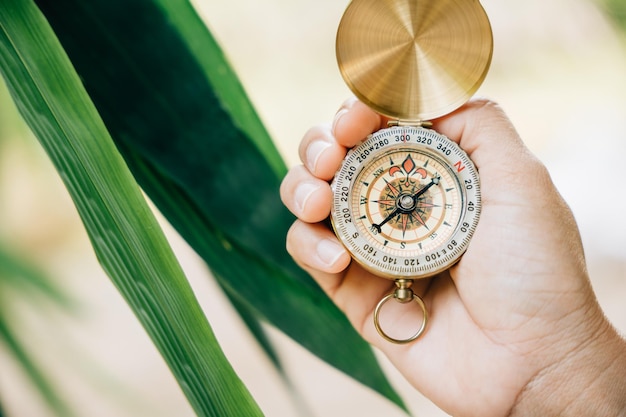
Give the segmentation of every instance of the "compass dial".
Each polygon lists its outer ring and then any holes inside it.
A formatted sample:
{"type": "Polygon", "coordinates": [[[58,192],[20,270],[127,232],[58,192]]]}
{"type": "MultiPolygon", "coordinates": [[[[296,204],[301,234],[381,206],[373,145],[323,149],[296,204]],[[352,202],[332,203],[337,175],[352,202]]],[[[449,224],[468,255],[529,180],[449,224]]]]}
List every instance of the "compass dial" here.
{"type": "Polygon", "coordinates": [[[427,277],[446,269],[456,262],[466,249],[478,221],[480,210],[480,196],[478,174],[464,151],[446,137],[432,130],[416,127],[392,127],[375,133],[348,154],[333,183],[334,197],[332,219],[336,233],[355,259],[370,271],[394,279],[427,277]]]}

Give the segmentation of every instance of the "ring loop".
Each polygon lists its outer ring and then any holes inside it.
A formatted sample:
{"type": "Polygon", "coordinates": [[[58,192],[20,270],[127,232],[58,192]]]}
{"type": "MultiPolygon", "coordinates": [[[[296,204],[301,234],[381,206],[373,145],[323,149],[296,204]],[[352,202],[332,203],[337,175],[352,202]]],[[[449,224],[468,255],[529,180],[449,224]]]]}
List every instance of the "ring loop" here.
{"type": "Polygon", "coordinates": [[[392,292],[379,301],[374,312],[374,324],[379,334],[386,340],[392,343],[399,344],[407,344],[415,340],[421,336],[425,329],[428,321],[428,315],[426,307],[421,297],[414,293],[412,299],[415,300],[422,310],[423,314],[423,319],[420,327],[414,335],[407,339],[396,339],[385,333],[380,324],[379,320],[380,312],[384,304],[390,299],[395,297],[396,293],[392,292]]]}

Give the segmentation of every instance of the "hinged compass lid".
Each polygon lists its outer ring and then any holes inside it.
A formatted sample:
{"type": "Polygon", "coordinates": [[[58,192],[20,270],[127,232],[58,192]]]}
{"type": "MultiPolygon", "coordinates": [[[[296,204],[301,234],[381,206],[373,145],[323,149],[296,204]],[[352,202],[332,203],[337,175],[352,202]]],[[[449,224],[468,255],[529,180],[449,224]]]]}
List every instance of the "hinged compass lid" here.
{"type": "Polygon", "coordinates": [[[354,94],[372,109],[388,117],[408,121],[419,121],[428,120],[448,114],[465,103],[481,85],[490,65],[493,49],[493,41],[490,23],[484,10],[478,0],[352,0],[345,12],[338,30],[336,45],[337,59],[342,76],[354,94]]]}

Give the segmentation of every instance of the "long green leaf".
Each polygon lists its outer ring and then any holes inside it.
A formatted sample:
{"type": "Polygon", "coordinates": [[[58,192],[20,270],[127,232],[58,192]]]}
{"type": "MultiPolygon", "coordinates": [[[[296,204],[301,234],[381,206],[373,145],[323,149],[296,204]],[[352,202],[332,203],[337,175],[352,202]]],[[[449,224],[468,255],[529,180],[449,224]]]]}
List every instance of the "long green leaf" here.
{"type": "Polygon", "coordinates": [[[281,374],[286,383],[290,382],[284,372],[283,366],[277,352],[275,350],[265,330],[258,319],[258,315],[251,311],[249,309],[248,305],[243,303],[237,298],[230,296],[231,292],[226,292],[226,294],[233,306],[237,311],[242,320],[266,353],[276,368],[281,374]]]}
{"type": "MultiPolygon", "coordinates": [[[[230,238],[284,267],[310,285],[311,281],[291,260],[284,247],[285,233],[293,220],[278,198],[279,177],[266,159],[243,131],[233,122],[239,116],[229,114],[208,79],[170,19],[153,0],[38,0],[37,2],[55,30],[117,145],[125,144],[153,163],[156,169],[165,174],[184,189],[212,223],[217,224],[230,238]]],[[[222,65],[218,62],[213,70],[222,72],[222,65]]]]}
{"type": "Polygon", "coordinates": [[[286,167],[272,140],[266,130],[249,100],[238,78],[226,59],[223,52],[188,0],[156,0],[155,3],[160,5],[167,18],[177,30],[181,38],[209,81],[212,89],[217,97],[220,104],[231,117],[230,122],[245,134],[248,139],[257,147],[278,176],[282,177],[286,172],[286,167]]]}
{"type": "Polygon", "coordinates": [[[55,387],[40,369],[27,350],[20,342],[14,331],[15,326],[15,319],[9,320],[13,313],[11,301],[16,294],[34,301],[36,305],[40,304],[39,300],[51,302],[65,308],[75,308],[77,303],[56,287],[48,276],[23,257],[0,245],[0,345],[4,345],[14,361],[21,369],[30,382],[51,410],[59,417],[69,417],[74,415],[55,387]]]}
{"type": "Polygon", "coordinates": [[[0,244],[0,284],[4,284],[15,288],[26,294],[40,296],[44,299],[50,300],[60,306],[67,308],[76,308],[76,301],[69,297],[56,286],[52,283],[52,279],[30,261],[8,249],[4,246],[0,244]]]}
{"type": "Polygon", "coordinates": [[[596,0],[607,15],[616,25],[622,32],[626,32],[626,3],[622,0],[596,0]]]}
{"type": "MultiPolygon", "coordinates": [[[[15,335],[13,331],[7,323],[8,310],[2,308],[0,311],[0,344],[4,345],[31,382],[46,403],[55,414],[60,417],[70,417],[75,415],[74,413],[58,393],[56,387],[47,378],[15,335]]],[[[0,417],[2,416],[2,410],[0,406],[0,417]]]]}
{"type": "Polygon", "coordinates": [[[224,89],[223,84],[238,85],[220,50],[187,2],[179,0],[95,0],[87,2],[76,0],[37,0],[60,38],[119,148],[140,184],[168,219],[205,260],[231,298],[236,298],[324,360],[385,395],[401,407],[403,403],[387,382],[371,350],[356,333],[346,319],[310,278],[294,264],[285,249],[284,239],[293,218],[281,203],[278,192],[281,169],[268,155],[277,151],[268,147],[264,130],[253,122],[240,126],[246,111],[231,103],[248,103],[241,88],[224,89]]]}
{"type": "Polygon", "coordinates": [[[15,137],[20,138],[24,136],[24,131],[26,130],[22,121],[18,113],[13,106],[4,104],[9,104],[12,102],[10,94],[4,83],[0,83],[0,152],[3,152],[5,144],[15,137]]]}
{"type": "Polygon", "coordinates": [[[157,173],[142,160],[134,158],[132,153],[125,152],[128,161],[136,174],[145,180],[144,187],[150,190],[152,199],[213,269],[215,276],[231,297],[246,305],[254,312],[270,319],[288,334],[293,334],[299,337],[298,341],[305,347],[326,359],[356,379],[373,387],[390,399],[395,399],[399,405],[403,403],[386,383],[384,375],[373,358],[372,351],[363,343],[354,342],[351,338],[352,327],[347,327],[343,317],[335,308],[326,308],[329,301],[321,292],[311,287],[301,285],[255,254],[231,241],[219,230],[211,226],[199,214],[199,210],[180,189],[157,173]],[[235,277],[228,281],[224,276],[235,277]]]}
{"type": "Polygon", "coordinates": [[[30,0],[5,0],[0,10],[0,68],[21,113],[44,147],[61,175],[77,207],[102,266],[125,298],[167,362],[196,413],[201,416],[259,416],[261,412],[226,360],[162,232],[122,159],[117,152],[103,124],[50,27],[35,5],[30,0]]]}

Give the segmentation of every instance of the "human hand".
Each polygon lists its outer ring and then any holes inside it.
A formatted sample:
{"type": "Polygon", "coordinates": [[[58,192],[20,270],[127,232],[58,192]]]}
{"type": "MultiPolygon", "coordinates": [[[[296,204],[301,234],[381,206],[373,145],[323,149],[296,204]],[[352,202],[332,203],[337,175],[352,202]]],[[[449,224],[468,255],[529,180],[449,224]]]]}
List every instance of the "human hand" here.
{"type": "MultiPolygon", "coordinates": [[[[606,320],[596,301],[588,279],[580,237],[572,214],[556,190],[545,168],[526,148],[504,113],[492,102],[475,99],[452,114],[434,121],[434,129],[458,143],[470,156],[480,173],[483,204],[481,218],[469,248],[460,261],[448,271],[434,278],[415,281],[413,288],[423,299],[431,315],[426,332],[416,342],[406,345],[391,344],[377,334],[372,318],[377,302],[394,288],[393,282],[373,275],[354,262],[328,227],[321,222],[329,216],[332,194],[328,183],[340,165],[348,149],[376,130],[386,126],[387,121],[354,99],[343,104],[332,126],[318,126],[307,132],[300,146],[300,155],[305,164],[291,169],[281,186],[281,195],[286,206],[298,217],[287,236],[287,248],[298,264],[308,271],[339,307],[365,339],[385,353],[410,383],[445,411],[455,416],[558,415],[592,415],[586,407],[597,402],[597,393],[623,399],[624,382],[617,389],[614,382],[626,380],[625,346],[623,341],[606,320]]],[[[415,324],[415,320],[407,320],[403,308],[385,309],[387,318],[400,326],[415,324]]],[[[624,404],[616,400],[610,404],[625,411],[624,404]]]]}

